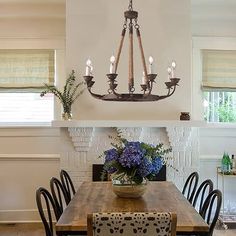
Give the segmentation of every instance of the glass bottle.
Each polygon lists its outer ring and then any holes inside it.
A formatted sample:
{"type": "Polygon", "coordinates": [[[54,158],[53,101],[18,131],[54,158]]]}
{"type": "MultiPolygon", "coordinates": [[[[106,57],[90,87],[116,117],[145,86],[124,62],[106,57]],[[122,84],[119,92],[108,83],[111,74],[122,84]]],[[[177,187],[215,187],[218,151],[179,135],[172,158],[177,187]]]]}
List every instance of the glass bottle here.
{"type": "Polygon", "coordinates": [[[221,163],[221,169],[222,173],[226,173],[228,168],[228,165],[227,154],[224,152],[221,163]]]}
{"type": "Polygon", "coordinates": [[[227,172],[226,170],[227,174],[229,174],[231,173],[231,160],[228,154],[229,153],[226,154],[227,160],[227,172]]]}
{"type": "Polygon", "coordinates": [[[233,153],[231,157],[232,169],[235,169],[235,162],[234,155],[233,153]]]}

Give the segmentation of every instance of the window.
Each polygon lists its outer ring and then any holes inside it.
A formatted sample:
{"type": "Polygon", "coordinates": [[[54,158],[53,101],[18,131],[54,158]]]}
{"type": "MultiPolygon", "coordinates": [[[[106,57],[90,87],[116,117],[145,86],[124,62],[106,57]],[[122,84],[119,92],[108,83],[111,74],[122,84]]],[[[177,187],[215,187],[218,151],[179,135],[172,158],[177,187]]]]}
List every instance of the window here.
{"type": "Polygon", "coordinates": [[[234,92],[225,92],[223,91],[217,92],[211,91],[213,92],[204,92],[204,119],[209,122],[236,122],[236,93],[234,92]]]}
{"type": "Polygon", "coordinates": [[[213,122],[236,122],[236,63],[236,51],[230,50],[202,50],[202,89],[204,92],[204,117],[206,121],[213,122]]]}
{"type": "Polygon", "coordinates": [[[43,89],[44,83],[50,84],[54,84],[55,67],[54,50],[40,50],[42,49],[34,50],[20,50],[0,50],[0,122],[48,122],[52,120],[54,115],[54,97],[50,94],[42,98],[40,97],[40,93],[43,89]]]}

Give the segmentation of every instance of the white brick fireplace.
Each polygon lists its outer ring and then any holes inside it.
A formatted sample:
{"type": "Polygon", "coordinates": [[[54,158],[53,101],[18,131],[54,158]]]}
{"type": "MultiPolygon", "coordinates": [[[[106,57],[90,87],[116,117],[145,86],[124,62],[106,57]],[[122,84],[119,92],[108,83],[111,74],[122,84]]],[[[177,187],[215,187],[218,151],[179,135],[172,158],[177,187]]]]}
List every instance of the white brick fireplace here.
{"type": "Polygon", "coordinates": [[[53,121],[53,127],[61,127],[61,134],[63,143],[66,139],[72,148],[64,150],[62,142],[61,160],[60,162],[61,168],[66,169],[72,177],[77,187],[84,181],[92,179],[92,164],[103,163],[103,159],[98,157],[103,153],[103,151],[111,147],[110,143],[112,141],[109,136],[115,137],[117,134],[117,130],[112,127],[117,127],[128,140],[137,140],[155,144],[161,141],[167,147],[172,146],[172,152],[170,155],[172,156],[171,164],[179,171],[177,172],[171,168],[167,168],[167,179],[173,181],[180,188],[182,188],[183,183],[188,175],[193,171],[199,170],[199,131],[198,127],[203,126],[204,122],[182,121],[53,121]]]}

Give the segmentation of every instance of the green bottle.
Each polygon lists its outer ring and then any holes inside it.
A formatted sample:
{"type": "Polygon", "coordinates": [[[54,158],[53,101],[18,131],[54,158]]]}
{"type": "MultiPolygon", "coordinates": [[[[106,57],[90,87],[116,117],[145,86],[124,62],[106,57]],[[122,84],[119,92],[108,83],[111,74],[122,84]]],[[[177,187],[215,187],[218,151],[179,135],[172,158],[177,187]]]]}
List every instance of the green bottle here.
{"type": "Polygon", "coordinates": [[[221,163],[221,169],[222,173],[227,173],[228,171],[228,158],[226,153],[224,152],[221,163]]]}

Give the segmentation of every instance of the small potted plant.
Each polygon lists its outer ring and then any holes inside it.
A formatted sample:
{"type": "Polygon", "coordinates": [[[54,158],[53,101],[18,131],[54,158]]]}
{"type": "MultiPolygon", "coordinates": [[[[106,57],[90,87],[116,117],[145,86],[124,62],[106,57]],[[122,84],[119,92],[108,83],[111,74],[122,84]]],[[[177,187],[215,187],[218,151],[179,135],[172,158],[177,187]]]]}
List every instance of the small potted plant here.
{"type": "Polygon", "coordinates": [[[50,93],[54,94],[59,100],[62,105],[63,109],[62,118],[65,120],[71,120],[72,118],[72,113],[71,111],[72,105],[81,94],[83,93],[84,89],[78,91],[79,87],[85,82],[78,82],[76,81],[75,72],[73,69],[72,71],[67,79],[62,91],[60,91],[57,87],[53,85],[53,86],[46,84],[44,84],[45,88],[45,90],[41,92],[40,96],[43,97],[45,94],[50,93]]]}

